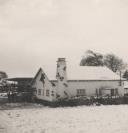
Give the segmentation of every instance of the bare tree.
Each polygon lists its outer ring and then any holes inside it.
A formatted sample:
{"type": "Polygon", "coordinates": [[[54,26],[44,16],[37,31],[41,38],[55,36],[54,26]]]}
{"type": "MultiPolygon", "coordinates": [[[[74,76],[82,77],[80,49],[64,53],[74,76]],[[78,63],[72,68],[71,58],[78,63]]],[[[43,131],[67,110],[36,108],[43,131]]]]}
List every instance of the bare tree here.
{"type": "Polygon", "coordinates": [[[123,60],[113,54],[108,54],[104,56],[104,65],[106,66],[114,72],[120,71],[125,69],[126,67],[126,65],[123,60]]]}

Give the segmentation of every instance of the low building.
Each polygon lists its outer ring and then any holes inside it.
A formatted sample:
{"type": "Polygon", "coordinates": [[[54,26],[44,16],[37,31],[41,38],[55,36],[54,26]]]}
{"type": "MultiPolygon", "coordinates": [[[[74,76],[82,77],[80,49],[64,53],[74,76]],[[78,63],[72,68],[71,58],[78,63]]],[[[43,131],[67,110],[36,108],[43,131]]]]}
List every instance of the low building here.
{"type": "Polygon", "coordinates": [[[57,62],[57,66],[56,77],[54,74],[54,77],[56,78],[52,79],[49,77],[47,75],[43,70],[44,69],[40,68],[36,75],[33,79],[31,84],[33,89],[35,90],[35,94],[36,98],[41,100],[48,101],[58,101],[59,99],[63,99],[77,97],[81,96],[92,97],[92,96],[95,97],[103,96],[101,97],[110,96],[124,96],[124,89],[123,85],[124,79],[122,79],[116,74],[106,67],[98,67],[92,66],[94,67],[88,66],[76,66],[68,67],[66,64],[65,58],[59,58],[57,62]]]}
{"type": "Polygon", "coordinates": [[[18,93],[19,92],[23,92],[28,91],[29,88],[30,90],[31,84],[31,83],[33,79],[32,77],[18,77],[14,78],[9,78],[6,80],[18,83],[16,85],[18,93]]]}

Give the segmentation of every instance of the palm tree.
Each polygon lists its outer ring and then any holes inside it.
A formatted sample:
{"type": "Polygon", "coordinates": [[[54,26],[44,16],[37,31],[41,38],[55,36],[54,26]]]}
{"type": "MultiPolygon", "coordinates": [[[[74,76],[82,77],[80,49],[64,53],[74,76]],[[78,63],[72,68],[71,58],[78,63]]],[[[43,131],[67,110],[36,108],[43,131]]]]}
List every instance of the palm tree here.
{"type": "Polygon", "coordinates": [[[86,52],[86,56],[83,57],[80,63],[81,66],[103,66],[103,55],[99,53],[96,53],[91,50],[87,50],[86,52]]]}

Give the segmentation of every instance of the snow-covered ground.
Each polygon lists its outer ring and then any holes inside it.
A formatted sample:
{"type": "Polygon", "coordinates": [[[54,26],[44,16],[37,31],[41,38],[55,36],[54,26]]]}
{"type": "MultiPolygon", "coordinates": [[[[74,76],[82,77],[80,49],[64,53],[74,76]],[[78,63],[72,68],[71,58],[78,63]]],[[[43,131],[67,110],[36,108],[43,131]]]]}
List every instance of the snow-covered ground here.
{"type": "Polygon", "coordinates": [[[0,113],[0,133],[7,133],[6,131],[8,130],[8,133],[124,133],[128,133],[128,105],[115,105],[111,106],[87,106],[73,107],[57,108],[39,107],[23,109],[18,108],[13,110],[1,110],[0,113]]]}

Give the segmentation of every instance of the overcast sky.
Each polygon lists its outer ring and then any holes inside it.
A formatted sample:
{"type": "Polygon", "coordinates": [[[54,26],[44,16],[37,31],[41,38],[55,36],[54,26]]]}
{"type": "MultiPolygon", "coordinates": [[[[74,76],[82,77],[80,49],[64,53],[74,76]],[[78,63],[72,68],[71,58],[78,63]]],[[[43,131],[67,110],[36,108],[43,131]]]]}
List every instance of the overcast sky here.
{"type": "Polygon", "coordinates": [[[6,71],[9,77],[34,76],[39,67],[41,67],[52,73],[53,73],[53,69],[56,69],[56,61],[58,57],[66,57],[67,63],[74,64],[79,64],[80,61],[86,50],[91,49],[97,52],[106,53],[113,53],[122,58],[128,63],[128,0],[0,0],[0,70],[6,71]]]}

